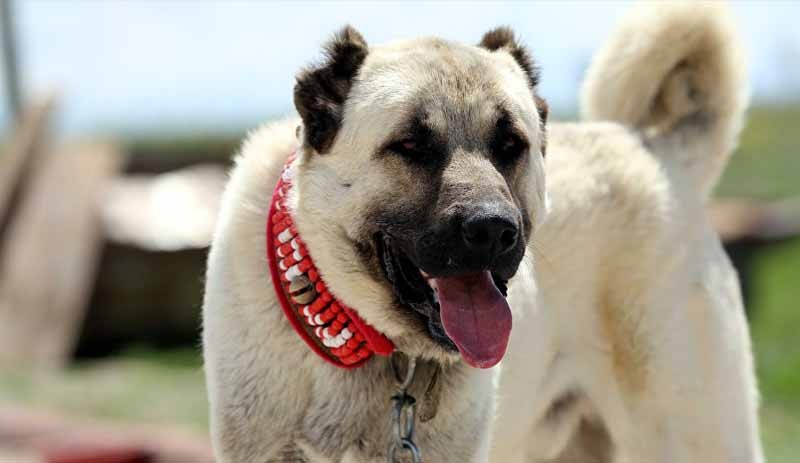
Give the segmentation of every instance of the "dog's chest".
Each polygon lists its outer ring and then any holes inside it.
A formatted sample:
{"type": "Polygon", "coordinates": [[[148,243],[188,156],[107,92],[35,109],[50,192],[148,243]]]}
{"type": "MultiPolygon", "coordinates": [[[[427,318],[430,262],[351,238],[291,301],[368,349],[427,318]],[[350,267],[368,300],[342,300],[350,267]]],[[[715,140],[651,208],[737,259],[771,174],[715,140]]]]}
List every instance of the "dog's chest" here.
{"type": "MultiPolygon", "coordinates": [[[[360,463],[385,462],[392,433],[392,406],[391,397],[396,391],[395,380],[389,372],[373,371],[344,372],[345,377],[315,385],[313,397],[295,441],[287,452],[294,460],[282,460],[309,463],[360,463]],[[361,372],[370,377],[358,376],[361,372]]],[[[423,423],[418,418],[415,428],[414,440],[421,449],[425,461],[474,461],[484,440],[488,438],[488,423],[494,403],[493,394],[487,394],[485,380],[491,381],[490,375],[475,375],[452,369],[441,374],[441,389],[435,417],[423,423]]],[[[418,409],[431,405],[426,403],[427,381],[423,380],[412,385],[410,393],[418,399],[418,409]]]]}

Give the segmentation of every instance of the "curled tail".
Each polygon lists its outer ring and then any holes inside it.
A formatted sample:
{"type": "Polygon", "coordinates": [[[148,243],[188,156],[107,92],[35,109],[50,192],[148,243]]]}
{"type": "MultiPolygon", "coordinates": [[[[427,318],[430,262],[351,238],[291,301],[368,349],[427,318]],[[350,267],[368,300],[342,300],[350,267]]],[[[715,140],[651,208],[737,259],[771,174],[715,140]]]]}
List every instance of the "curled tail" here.
{"type": "Polygon", "coordinates": [[[728,7],[716,3],[665,2],[641,5],[625,18],[602,49],[594,57],[583,86],[581,98],[583,119],[614,121],[630,126],[640,132],[653,151],[663,158],[670,158],[690,176],[701,194],[707,197],[717,181],[737,143],[748,101],[744,60],[728,7]]]}

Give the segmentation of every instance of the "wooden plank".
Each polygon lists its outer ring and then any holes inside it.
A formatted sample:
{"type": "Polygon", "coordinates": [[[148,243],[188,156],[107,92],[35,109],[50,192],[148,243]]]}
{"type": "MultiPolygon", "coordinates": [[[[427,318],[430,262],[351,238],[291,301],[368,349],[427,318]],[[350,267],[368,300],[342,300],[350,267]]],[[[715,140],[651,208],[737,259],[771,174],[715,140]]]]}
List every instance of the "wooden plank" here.
{"type": "Polygon", "coordinates": [[[12,199],[24,177],[24,173],[31,164],[38,147],[45,136],[50,116],[55,104],[55,97],[51,95],[34,104],[25,110],[14,131],[7,148],[0,156],[0,231],[1,231],[9,213],[12,199]]]}
{"type": "Polygon", "coordinates": [[[787,239],[800,235],[800,198],[789,198],[778,201],[770,202],[757,202],[741,199],[724,199],[713,202],[708,208],[708,212],[714,227],[725,242],[745,240],[769,242],[787,239]]]}
{"type": "Polygon", "coordinates": [[[5,84],[5,93],[8,104],[9,113],[14,117],[18,117],[21,106],[21,97],[17,48],[16,32],[14,10],[11,0],[0,0],[0,36],[3,38],[0,41],[0,47],[2,47],[2,62],[3,80],[5,84]]]}
{"type": "Polygon", "coordinates": [[[151,461],[155,463],[179,462],[192,463],[210,463],[214,461],[211,446],[207,436],[168,426],[147,424],[126,424],[83,417],[66,415],[53,411],[5,406],[0,403],[0,462],[27,463],[41,463],[59,461],[85,461],[109,463],[113,461],[151,461]],[[12,458],[30,458],[20,461],[12,458]]]}
{"type": "Polygon", "coordinates": [[[24,364],[31,367],[56,367],[64,365],[70,356],[87,306],[87,301],[94,281],[103,239],[99,208],[100,196],[113,176],[117,175],[122,165],[123,157],[114,145],[100,142],[72,144],[52,153],[45,153],[34,168],[31,181],[26,187],[17,214],[13,217],[0,254],[0,362],[11,364],[24,364]]]}
{"type": "Polygon", "coordinates": [[[175,251],[205,248],[210,245],[221,202],[221,197],[228,179],[226,172],[221,166],[206,163],[195,165],[156,175],[141,174],[121,176],[115,179],[104,199],[103,210],[103,220],[106,233],[110,241],[152,251],[175,251]]]}

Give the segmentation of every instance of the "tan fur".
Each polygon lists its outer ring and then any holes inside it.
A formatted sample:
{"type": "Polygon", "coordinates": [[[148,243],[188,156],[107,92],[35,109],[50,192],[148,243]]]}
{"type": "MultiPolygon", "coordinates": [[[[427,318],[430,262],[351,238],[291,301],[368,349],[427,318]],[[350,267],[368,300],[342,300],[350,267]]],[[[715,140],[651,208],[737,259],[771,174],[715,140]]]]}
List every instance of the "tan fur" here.
{"type": "MultiPolygon", "coordinates": [[[[219,462],[286,461],[357,463],[385,461],[389,432],[389,402],[394,386],[387,360],[377,357],[357,371],[340,371],[316,358],[291,329],[276,302],[265,262],[264,225],[272,189],[288,152],[299,146],[299,157],[292,169],[297,187],[291,200],[299,229],[331,290],[406,352],[442,366],[441,400],[435,419],[417,425],[416,439],[427,462],[578,463],[761,463],[763,459],[758,433],[757,396],[747,327],[734,271],[704,213],[704,203],[736,141],[744,107],[741,61],[730,22],[719,7],[661,3],[639,8],[621,26],[593,62],[583,93],[585,115],[608,122],[548,124],[546,162],[536,155],[543,145],[540,114],[526,76],[507,51],[494,52],[435,39],[420,39],[371,48],[345,102],[341,125],[326,154],[314,153],[295,132],[299,120],[283,121],[255,131],[243,147],[224,197],[223,208],[209,259],[203,336],[215,451],[219,462]],[[510,104],[512,115],[531,141],[531,160],[511,176],[501,177],[477,151],[461,150],[444,183],[453,186],[460,181],[506,195],[526,206],[533,227],[527,253],[508,289],[514,324],[509,349],[501,365],[490,370],[474,370],[439,347],[397,306],[386,283],[358,250],[375,211],[401,204],[427,207],[431,200],[404,164],[375,155],[417,107],[427,108],[435,127],[463,145],[483,132],[499,97],[510,104]]],[[[411,391],[420,398],[426,385],[414,384],[411,391]]],[[[455,205],[458,195],[439,194],[455,205]]]]}
{"type": "Polygon", "coordinates": [[[634,395],[642,393],[646,390],[648,355],[647,341],[643,340],[644,334],[639,332],[640,327],[636,320],[632,319],[626,312],[615,306],[609,297],[602,297],[598,306],[599,310],[599,318],[602,332],[608,343],[613,372],[618,382],[628,394],[634,395]]]}

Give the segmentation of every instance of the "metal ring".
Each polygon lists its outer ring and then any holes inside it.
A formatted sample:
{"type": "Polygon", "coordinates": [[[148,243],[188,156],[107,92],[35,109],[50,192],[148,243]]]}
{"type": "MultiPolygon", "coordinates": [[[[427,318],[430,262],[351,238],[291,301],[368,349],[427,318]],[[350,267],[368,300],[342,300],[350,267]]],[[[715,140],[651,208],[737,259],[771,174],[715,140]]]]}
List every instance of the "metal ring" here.
{"type": "Polygon", "coordinates": [[[392,398],[395,403],[392,412],[392,434],[396,442],[401,440],[403,438],[401,422],[402,416],[402,411],[403,405],[399,398],[396,396],[392,398]]]}
{"type": "Polygon", "coordinates": [[[421,463],[422,461],[421,453],[415,444],[409,439],[404,438],[399,441],[399,447],[397,443],[392,443],[389,450],[388,459],[389,463],[398,463],[397,456],[398,448],[402,448],[405,451],[411,453],[413,463],[421,463]]]}
{"type": "Polygon", "coordinates": [[[415,428],[416,412],[416,399],[406,394],[398,394],[392,397],[393,404],[392,415],[392,433],[395,439],[398,441],[404,438],[413,438],[415,428]]]}
{"type": "Polygon", "coordinates": [[[407,389],[410,385],[414,377],[416,365],[416,357],[409,357],[408,360],[405,375],[401,375],[400,357],[406,357],[403,353],[396,352],[391,355],[390,360],[396,382],[398,383],[401,390],[407,389]]]}
{"type": "Polygon", "coordinates": [[[412,439],[414,434],[415,428],[416,411],[416,407],[412,397],[412,400],[407,407],[405,407],[405,424],[404,428],[405,434],[403,437],[405,439],[412,439]]]}

